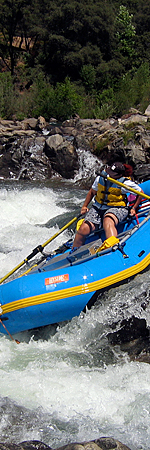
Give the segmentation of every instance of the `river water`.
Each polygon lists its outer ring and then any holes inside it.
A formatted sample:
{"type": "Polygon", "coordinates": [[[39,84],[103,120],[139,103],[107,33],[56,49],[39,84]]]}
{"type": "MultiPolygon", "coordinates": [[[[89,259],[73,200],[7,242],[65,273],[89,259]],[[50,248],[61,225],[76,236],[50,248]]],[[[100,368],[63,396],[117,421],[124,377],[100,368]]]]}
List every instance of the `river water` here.
{"type": "MultiPolygon", "coordinates": [[[[69,322],[46,327],[42,329],[23,333],[16,337],[22,342],[18,345],[7,336],[0,335],[0,413],[0,441],[18,443],[25,440],[40,440],[54,448],[73,442],[92,440],[102,436],[113,437],[128,445],[131,450],[141,449],[146,450],[150,449],[150,365],[140,362],[130,361],[126,353],[121,352],[119,346],[112,347],[108,342],[107,335],[114,321],[119,323],[123,318],[128,318],[133,314],[150,321],[148,313],[141,308],[141,299],[149,298],[150,278],[150,272],[138,276],[132,281],[103,295],[92,308],[69,322]]],[[[80,207],[87,192],[79,189],[74,182],[64,182],[56,179],[46,183],[23,183],[14,181],[8,182],[2,180],[0,186],[0,277],[2,277],[26,257],[38,244],[42,244],[54,234],[65,224],[80,211],[80,207]]],[[[70,238],[71,233],[67,230],[50,244],[46,249],[52,250],[70,238]]]]}

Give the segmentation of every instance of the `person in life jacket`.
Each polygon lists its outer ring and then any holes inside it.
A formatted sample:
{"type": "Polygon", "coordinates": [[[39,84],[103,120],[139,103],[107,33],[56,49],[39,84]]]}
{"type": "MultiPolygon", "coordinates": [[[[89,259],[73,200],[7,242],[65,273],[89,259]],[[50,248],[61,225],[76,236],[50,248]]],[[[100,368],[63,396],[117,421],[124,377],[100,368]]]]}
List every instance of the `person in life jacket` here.
{"type": "MultiPolygon", "coordinates": [[[[107,240],[111,236],[117,237],[117,230],[116,226],[128,216],[127,197],[126,195],[128,191],[123,187],[118,187],[115,183],[111,182],[107,179],[107,175],[114,179],[126,184],[130,187],[142,192],[143,192],[139,185],[129,178],[125,176],[125,166],[120,162],[115,162],[111,167],[109,166],[98,175],[87,195],[81,210],[81,214],[86,214],[84,220],[76,233],[74,242],[72,248],[72,252],[82,245],[83,245],[88,234],[97,229],[103,226],[107,240]],[[89,211],[88,206],[94,196],[95,198],[94,203],[89,211]]],[[[133,206],[130,211],[131,216],[135,215],[142,197],[137,195],[133,206]]]]}

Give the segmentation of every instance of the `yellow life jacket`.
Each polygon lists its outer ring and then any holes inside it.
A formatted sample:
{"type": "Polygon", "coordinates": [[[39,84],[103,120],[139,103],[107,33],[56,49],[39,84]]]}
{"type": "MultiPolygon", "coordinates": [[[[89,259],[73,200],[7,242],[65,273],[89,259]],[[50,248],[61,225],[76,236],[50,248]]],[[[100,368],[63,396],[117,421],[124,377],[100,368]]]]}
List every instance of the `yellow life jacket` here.
{"type": "MultiPolygon", "coordinates": [[[[100,176],[99,179],[98,186],[98,190],[95,199],[97,202],[103,205],[112,206],[121,206],[126,207],[127,203],[126,195],[122,194],[121,189],[121,187],[115,185],[117,184],[113,183],[112,183],[108,180],[100,176]]],[[[121,177],[117,179],[122,183],[129,178],[121,177]]]]}

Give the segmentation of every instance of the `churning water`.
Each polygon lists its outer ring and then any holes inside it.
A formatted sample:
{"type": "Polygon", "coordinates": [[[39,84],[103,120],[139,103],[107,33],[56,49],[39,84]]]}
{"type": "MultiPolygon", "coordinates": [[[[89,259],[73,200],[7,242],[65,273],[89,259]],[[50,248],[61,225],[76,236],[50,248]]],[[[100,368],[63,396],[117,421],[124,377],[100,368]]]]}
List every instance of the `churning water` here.
{"type": "MultiPolygon", "coordinates": [[[[141,307],[142,296],[149,298],[150,278],[150,271],[121,287],[111,290],[100,298],[92,309],[65,323],[47,327],[40,330],[23,333],[16,337],[22,342],[18,345],[7,336],[0,335],[0,441],[18,443],[25,440],[40,440],[54,448],[72,442],[78,442],[91,440],[104,436],[111,436],[129,446],[132,450],[139,449],[150,450],[150,365],[145,363],[130,361],[127,355],[121,351],[119,347],[111,347],[107,339],[107,335],[114,321],[119,323],[123,318],[129,318],[133,313],[137,317],[145,317],[149,323],[148,310],[144,311],[141,307]]],[[[56,180],[46,184],[23,184],[15,182],[7,183],[2,181],[0,187],[0,278],[7,273],[27,256],[38,244],[42,244],[78,213],[87,192],[79,190],[73,183],[58,182],[56,180]]],[[[70,232],[67,230],[48,245],[47,250],[56,248],[70,237],[70,232]]]]}

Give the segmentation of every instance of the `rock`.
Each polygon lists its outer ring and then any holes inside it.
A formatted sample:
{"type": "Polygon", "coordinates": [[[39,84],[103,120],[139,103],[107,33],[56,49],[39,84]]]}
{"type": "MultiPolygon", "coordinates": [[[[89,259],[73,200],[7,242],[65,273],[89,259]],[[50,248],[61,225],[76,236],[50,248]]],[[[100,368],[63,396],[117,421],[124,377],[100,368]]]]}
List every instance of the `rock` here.
{"type": "Polygon", "coordinates": [[[69,444],[62,447],[57,448],[57,450],[115,450],[130,450],[129,447],[128,447],[120,442],[112,438],[104,437],[103,437],[93,441],[80,443],[81,444],[75,443],[69,444]]]}
{"type": "Polygon", "coordinates": [[[149,122],[150,118],[148,114],[150,108],[150,104],[144,116],[137,110],[131,109],[129,113],[119,119],[113,118],[109,118],[105,120],[99,119],[81,119],[78,115],[64,122],[60,125],[53,117],[47,125],[44,117],[40,116],[38,119],[32,118],[27,118],[20,122],[16,120],[0,120],[0,177],[6,179],[32,179],[36,180],[49,178],[56,175],[69,179],[74,177],[79,168],[77,149],[89,150],[100,162],[100,164],[110,164],[115,160],[120,160],[133,166],[135,180],[141,182],[150,178],[150,126],[149,122]],[[31,150],[27,144],[28,138],[35,140],[31,150]],[[43,138],[43,142],[39,144],[39,137],[43,138]],[[29,148],[24,150],[25,146],[29,148]]]}
{"type": "MultiPolygon", "coordinates": [[[[120,327],[118,330],[108,334],[108,338],[109,342],[113,345],[120,345],[121,350],[127,352],[131,360],[136,360],[145,362],[150,363],[150,335],[149,330],[146,324],[146,320],[137,318],[133,316],[129,320],[125,319],[120,323],[120,327]]],[[[113,328],[118,327],[118,324],[113,323],[113,328]]]]}
{"type": "Polygon", "coordinates": [[[52,172],[52,168],[50,162],[48,158],[44,152],[45,142],[45,138],[41,136],[33,137],[32,138],[27,136],[17,140],[13,138],[3,141],[3,146],[1,150],[0,167],[0,177],[8,179],[9,178],[17,179],[34,180],[42,180],[51,177],[52,172]]]}
{"type": "MultiPolygon", "coordinates": [[[[119,441],[112,438],[107,437],[103,437],[93,441],[80,443],[73,443],[65,445],[61,447],[59,447],[55,450],[131,450],[127,446],[123,444],[119,441]]],[[[0,450],[51,450],[53,449],[49,446],[40,441],[25,441],[18,444],[8,443],[0,443],[0,450]]]]}
{"type": "Polygon", "coordinates": [[[22,128],[25,129],[30,129],[35,130],[37,126],[38,122],[38,119],[32,118],[27,118],[29,119],[24,119],[22,122],[22,128]]]}
{"type": "Polygon", "coordinates": [[[136,145],[133,140],[130,140],[128,143],[128,144],[125,149],[125,153],[128,159],[129,160],[131,161],[132,159],[132,163],[133,163],[135,167],[135,165],[141,163],[145,163],[146,165],[146,153],[143,148],[142,145],[136,145]]]}
{"type": "Polygon", "coordinates": [[[128,125],[132,123],[144,123],[142,122],[146,123],[147,121],[147,117],[145,115],[139,114],[129,114],[128,116],[124,118],[123,116],[120,120],[120,124],[128,125]]]}
{"type": "Polygon", "coordinates": [[[55,126],[51,127],[49,129],[49,134],[50,136],[57,135],[63,135],[63,133],[59,127],[55,126]]]}
{"type": "Polygon", "coordinates": [[[150,105],[148,105],[148,107],[146,109],[144,114],[149,117],[150,117],[150,105]]]}
{"type": "Polygon", "coordinates": [[[21,444],[19,444],[23,450],[50,450],[51,448],[51,447],[47,445],[40,441],[23,441],[25,442],[21,442],[21,444]]]}
{"type": "Polygon", "coordinates": [[[78,162],[78,158],[75,147],[73,144],[66,140],[60,135],[56,134],[58,135],[51,136],[46,140],[45,145],[45,152],[46,156],[50,159],[51,163],[51,165],[54,171],[59,173],[62,177],[67,178],[65,179],[73,178],[75,174],[75,171],[77,171],[79,167],[78,162]]]}
{"type": "Polygon", "coordinates": [[[146,180],[150,179],[150,164],[138,164],[134,170],[134,174],[135,178],[136,179],[140,182],[146,181],[146,180]]]}
{"type": "Polygon", "coordinates": [[[88,136],[87,138],[83,132],[82,135],[78,134],[75,137],[75,144],[76,148],[78,148],[90,151],[92,150],[91,148],[91,144],[90,144],[88,136]]]}
{"type": "Polygon", "coordinates": [[[55,151],[58,147],[60,145],[63,143],[63,138],[60,134],[56,134],[51,136],[47,138],[49,139],[46,139],[45,145],[47,150],[48,151],[50,152],[54,150],[55,151]]]}
{"type": "Polygon", "coordinates": [[[39,116],[37,120],[36,129],[41,131],[42,130],[46,128],[47,126],[47,124],[45,118],[41,116],[39,116]]]}
{"type": "Polygon", "coordinates": [[[49,450],[52,448],[42,442],[38,441],[26,441],[19,444],[8,443],[4,444],[5,443],[0,443],[0,450],[49,450]]]}

